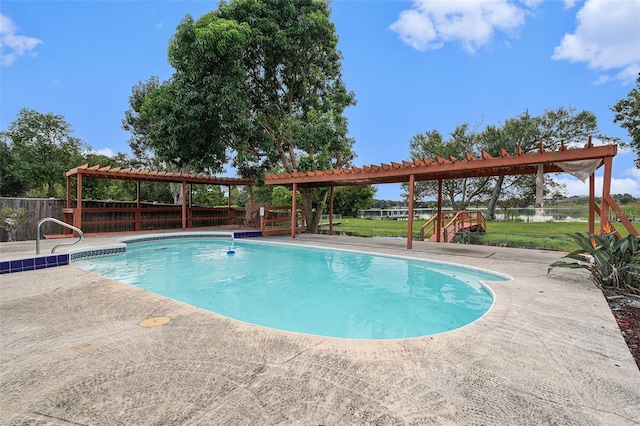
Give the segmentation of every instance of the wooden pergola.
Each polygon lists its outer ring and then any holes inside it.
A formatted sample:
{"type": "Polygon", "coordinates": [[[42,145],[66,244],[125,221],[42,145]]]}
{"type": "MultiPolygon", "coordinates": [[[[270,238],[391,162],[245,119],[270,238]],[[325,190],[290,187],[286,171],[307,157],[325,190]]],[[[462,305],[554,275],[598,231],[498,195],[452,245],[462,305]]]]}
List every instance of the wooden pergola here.
{"type": "Polygon", "coordinates": [[[144,169],[125,168],[95,165],[90,167],[87,163],[66,172],[67,184],[66,191],[67,195],[66,207],[63,211],[65,218],[65,222],[73,224],[77,228],[82,229],[82,193],[83,179],[89,178],[102,179],[112,179],[136,182],[136,193],[137,207],[135,211],[135,230],[140,231],[140,214],[141,210],[140,185],[142,181],[173,183],[181,183],[182,205],[182,229],[187,230],[187,185],[197,184],[229,186],[228,203],[228,208],[231,209],[231,187],[238,186],[249,186],[251,203],[253,203],[253,186],[255,182],[253,179],[218,177],[202,174],[176,172],[156,171],[144,169]],[[71,182],[74,177],[77,181],[76,190],[76,203],[73,207],[72,186],[71,182]]]}
{"type": "MultiPolygon", "coordinates": [[[[442,214],[442,181],[447,179],[531,174],[544,173],[557,173],[578,168],[585,163],[590,164],[589,181],[589,232],[595,232],[595,214],[600,215],[600,231],[610,226],[609,211],[613,209],[617,217],[631,234],[638,235],[637,231],[618,206],[610,193],[612,166],[612,161],[617,153],[617,145],[594,146],[590,139],[583,148],[568,149],[563,143],[558,151],[545,151],[541,146],[537,153],[525,153],[519,146],[516,153],[512,155],[501,149],[499,157],[493,157],[482,150],[482,158],[477,158],[466,152],[465,159],[437,157],[434,161],[426,159],[342,169],[274,174],[266,176],[265,185],[280,185],[290,187],[293,192],[293,206],[296,206],[296,193],[298,188],[330,187],[330,233],[332,233],[334,187],[391,183],[409,183],[409,191],[407,249],[412,249],[412,236],[415,181],[438,180],[438,198],[437,203],[438,215],[442,214]],[[604,174],[601,207],[595,203],[595,171],[604,165],[604,174]]],[[[295,239],[295,232],[292,225],[291,237],[295,239]]]]}

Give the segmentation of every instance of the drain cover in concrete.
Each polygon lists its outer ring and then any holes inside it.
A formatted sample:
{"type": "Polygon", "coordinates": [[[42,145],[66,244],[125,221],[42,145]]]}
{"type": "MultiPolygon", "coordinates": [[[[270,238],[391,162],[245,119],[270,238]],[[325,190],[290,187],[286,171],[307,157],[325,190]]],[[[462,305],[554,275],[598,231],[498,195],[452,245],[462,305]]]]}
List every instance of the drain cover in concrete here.
{"type": "Polygon", "coordinates": [[[139,326],[144,327],[152,327],[164,325],[170,321],[170,317],[166,316],[159,316],[157,317],[152,317],[144,320],[139,323],[139,326]]]}

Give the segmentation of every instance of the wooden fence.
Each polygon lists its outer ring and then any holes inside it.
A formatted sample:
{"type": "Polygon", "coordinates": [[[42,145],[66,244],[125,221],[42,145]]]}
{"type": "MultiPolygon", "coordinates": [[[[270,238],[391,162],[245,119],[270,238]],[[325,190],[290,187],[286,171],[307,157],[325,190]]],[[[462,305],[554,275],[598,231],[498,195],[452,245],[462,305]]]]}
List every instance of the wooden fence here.
{"type": "MultiPolygon", "coordinates": [[[[59,220],[63,220],[62,208],[66,206],[66,201],[61,199],[33,198],[16,198],[0,197],[0,209],[24,209],[29,222],[19,227],[16,233],[16,241],[36,240],[36,226],[38,221],[47,217],[52,217],[59,220]]],[[[49,222],[41,226],[42,233],[62,233],[62,226],[49,222]]],[[[2,223],[0,233],[0,242],[6,242],[8,238],[4,223],[2,223]]]]}
{"type": "MultiPolygon", "coordinates": [[[[264,214],[261,218],[261,232],[263,236],[280,235],[291,233],[292,211],[290,206],[269,206],[265,208],[264,214]]],[[[304,218],[304,208],[299,206],[296,210],[295,229],[295,233],[306,232],[306,222],[304,218]]]]}
{"type": "MultiPolygon", "coordinates": [[[[182,206],[170,204],[148,203],[140,203],[139,209],[136,202],[91,202],[83,201],[81,213],[77,208],[63,208],[64,221],[82,229],[86,233],[94,233],[150,230],[181,229],[182,225],[182,206]],[[81,218],[77,216],[81,214],[81,218]]],[[[186,224],[187,228],[228,225],[243,225],[245,213],[245,208],[211,207],[187,207],[186,224]]]]}
{"type": "MultiPolygon", "coordinates": [[[[86,233],[98,233],[134,231],[137,222],[141,230],[182,229],[181,206],[152,203],[141,203],[141,209],[137,208],[136,202],[105,201],[86,201],[82,201],[82,231],[86,233]]],[[[264,235],[288,234],[291,229],[291,206],[272,206],[257,204],[248,208],[232,208],[188,207],[188,228],[228,225],[260,227],[264,235]],[[264,216],[259,216],[260,207],[264,208],[264,216]]],[[[0,197],[0,209],[24,209],[29,222],[19,227],[16,233],[16,241],[30,241],[36,239],[36,225],[41,219],[51,217],[72,224],[72,217],[66,213],[66,200],[39,198],[16,198],[0,197]]],[[[66,231],[62,226],[51,222],[47,222],[41,225],[41,234],[62,234],[66,231]]],[[[303,208],[299,207],[296,212],[296,232],[306,232],[303,208]]],[[[8,237],[3,223],[0,229],[0,242],[6,242],[8,237]]]]}
{"type": "MultiPolygon", "coordinates": [[[[83,207],[82,230],[86,233],[95,233],[133,231],[137,221],[143,230],[180,229],[182,225],[181,214],[181,206],[152,203],[141,203],[141,209],[137,209],[137,202],[85,201],[81,202],[83,207]]],[[[16,234],[16,241],[36,240],[36,223],[43,218],[50,217],[70,223],[69,217],[65,218],[66,200],[34,198],[12,198],[0,197],[0,209],[24,209],[29,222],[19,227],[16,234]]],[[[245,208],[223,208],[190,207],[188,211],[188,227],[216,226],[229,224],[238,225],[243,225],[245,220],[245,208]]],[[[63,226],[48,222],[41,226],[41,234],[63,234],[63,226]]],[[[3,222],[0,234],[0,242],[6,242],[8,238],[3,222]]]]}

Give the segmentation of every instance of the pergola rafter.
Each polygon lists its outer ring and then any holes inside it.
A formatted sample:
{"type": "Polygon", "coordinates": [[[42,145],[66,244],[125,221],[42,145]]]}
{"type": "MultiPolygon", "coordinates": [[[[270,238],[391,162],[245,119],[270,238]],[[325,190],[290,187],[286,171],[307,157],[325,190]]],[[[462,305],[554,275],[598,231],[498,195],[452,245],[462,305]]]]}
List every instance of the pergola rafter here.
{"type": "Polygon", "coordinates": [[[96,165],[92,166],[85,164],[65,172],[65,177],[70,178],[74,177],[78,178],[82,177],[104,179],[132,180],[174,183],[211,184],[209,185],[238,186],[247,185],[251,186],[255,183],[253,179],[232,178],[211,176],[212,175],[177,172],[157,171],[145,169],[126,168],[96,165]]]}
{"type": "MultiPolygon", "coordinates": [[[[332,194],[334,186],[351,186],[392,183],[409,183],[409,204],[407,248],[412,248],[413,195],[415,182],[434,180],[439,182],[438,205],[438,215],[442,208],[442,180],[477,177],[516,175],[564,172],[570,166],[592,159],[590,177],[589,231],[594,232],[595,213],[600,215],[600,229],[609,226],[609,209],[613,208],[617,216],[631,234],[638,235],[637,230],[632,225],[610,195],[611,171],[612,160],[617,153],[617,145],[594,146],[590,139],[583,148],[568,149],[563,143],[558,151],[547,151],[541,146],[538,152],[525,153],[520,146],[512,156],[504,148],[500,148],[500,156],[494,157],[483,150],[479,159],[467,152],[464,159],[454,157],[406,161],[384,164],[322,171],[285,173],[268,175],[265,179],[265,184],[292,187],[294,192],[300,187],[310,188],[319,187],[331,187],[332,194]],[[602,193],[602,207],[597,206],[595,202],[595,170],[604,166],[604,175],[602,193]]],[[[292,237],[296,236],[292,229],[292,237]]]]}

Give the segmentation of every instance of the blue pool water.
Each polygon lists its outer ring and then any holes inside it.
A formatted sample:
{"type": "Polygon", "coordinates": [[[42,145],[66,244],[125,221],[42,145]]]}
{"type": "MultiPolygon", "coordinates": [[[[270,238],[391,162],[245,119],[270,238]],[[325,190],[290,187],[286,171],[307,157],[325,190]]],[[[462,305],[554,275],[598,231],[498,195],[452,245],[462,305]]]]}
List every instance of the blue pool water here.
{"type": "Polygon", "coordinates": [[[435,334],[459,328],[476,320],[489,310],[493,302],[492,293],[481,284],[481,280],[508,280],[504,276],[461,266],[352,252],[243,241],[232,243],[228,241],[183,241],[177,240],[131,246],[121,255],[86,259],[74,262],[75,266],[143,289],[242,321],[282,330],[342,338],[365,339],[399,339],[435,334]]]}

